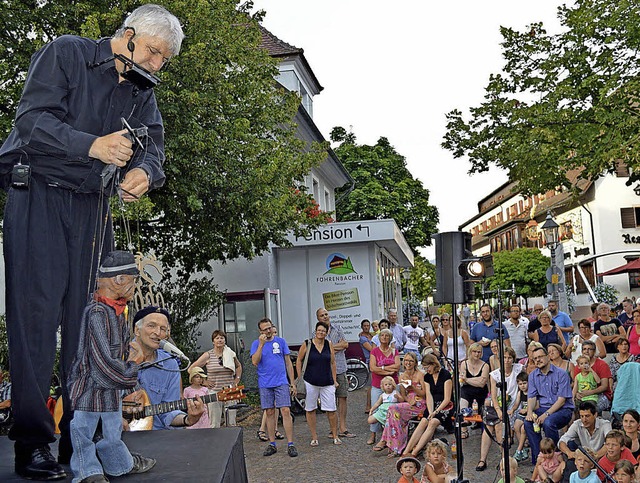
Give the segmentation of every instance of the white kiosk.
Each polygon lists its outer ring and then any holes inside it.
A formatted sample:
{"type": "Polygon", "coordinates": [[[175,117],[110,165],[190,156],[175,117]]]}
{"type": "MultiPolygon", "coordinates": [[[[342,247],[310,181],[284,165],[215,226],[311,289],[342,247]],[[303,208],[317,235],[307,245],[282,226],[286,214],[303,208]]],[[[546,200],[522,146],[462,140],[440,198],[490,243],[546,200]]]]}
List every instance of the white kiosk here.
{"type": "Polygon", "coordinates": [[[293,248],[274,248],[280,292],[281,322],[281,331],[286,340],[293,345],[299,344],[311,334],[316,322],[315,311],[322,306],[328,310],[332,324],[341,325],[349,342],[357,341],[362,319],[374,320],[385,317],[390,308],[397,308],[400,318],[402,301],[400,268],[413,266],[414,255],[393,219],[377,220],[333,223],[322,226],[306,237],[289,236],[293,248]]]}

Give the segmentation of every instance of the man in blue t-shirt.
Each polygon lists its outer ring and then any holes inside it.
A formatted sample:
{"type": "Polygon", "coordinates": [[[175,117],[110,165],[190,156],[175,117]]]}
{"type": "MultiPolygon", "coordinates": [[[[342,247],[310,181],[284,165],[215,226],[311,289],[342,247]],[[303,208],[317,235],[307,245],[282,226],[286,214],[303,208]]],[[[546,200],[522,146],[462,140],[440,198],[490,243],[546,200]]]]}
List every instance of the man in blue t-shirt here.
{"type": "MultiPolygon", "coordinates": [[[[499,326],[497,322],[493,320],[491,307],[487,304],[485,304],[480,309],[481,320],[473,326],[469,337],[475,342],[478,342],[483,348],[482,360],[487,363],[492,354],[490,347],[491,340],[498,338],[497,330],[499,326]]],[[[504,346],[511,346],[509,332],[504,329],[504,346]]]]}
{"type": "Polygon", "coordinates": [[[275,408],[280,408],[284,427],[288,442],[288,454],[292,457],[299,456],[293,441],[293,423],[290,412],[291,398],[290,394],[295,395],[296,391],[294,380],[293,366],[290,359],[290,351],[285,340],[273,334],[271,320],[263,317],[258,324],[260,335],[258,339],[253,342],[250,351],[252,362],[257,368],[259,390],[262,409],[267,412],[267,431],[270,442],[263,454],[265,456],[271,456],[277,452],[275,440],[275,408]]]}

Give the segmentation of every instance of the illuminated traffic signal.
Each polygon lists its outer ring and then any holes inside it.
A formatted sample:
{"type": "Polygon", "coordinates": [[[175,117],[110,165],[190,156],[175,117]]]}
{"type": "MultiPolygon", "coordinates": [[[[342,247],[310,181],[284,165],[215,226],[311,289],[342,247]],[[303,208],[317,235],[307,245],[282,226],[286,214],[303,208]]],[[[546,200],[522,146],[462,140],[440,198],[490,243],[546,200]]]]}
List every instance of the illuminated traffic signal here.
{"type": "Polygon", "coordinates": [[[472,302],[475,298],[475,283],[482,281],[485,277],[493,275],[492,259],[491,255],[480,257],[473,255],[471,246],[472,238],[471,234],[466,232],[447,232],[434,235],[436,243],[436,291],[434,295],[434,302],[439,304],[452,303],[460,304],[472,302]]]}

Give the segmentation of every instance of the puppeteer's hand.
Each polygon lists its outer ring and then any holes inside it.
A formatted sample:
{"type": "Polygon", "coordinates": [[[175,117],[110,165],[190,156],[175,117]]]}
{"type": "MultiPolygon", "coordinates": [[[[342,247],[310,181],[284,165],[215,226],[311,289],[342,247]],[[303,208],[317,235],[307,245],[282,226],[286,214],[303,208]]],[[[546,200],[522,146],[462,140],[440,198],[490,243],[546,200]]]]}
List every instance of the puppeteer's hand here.
{"type": "Polygon", "coordinates": [[[130,342],[129,347],[129,354],[128,361],[133,362],[137,364],[141,364],[144,360],[144,355],[141,348],[140,344],[135,340],[130,342]]]}
{"type": "Polygon", "coordinates": [[[123,135],[127,133],[127,130],[122,130],[98,138],[94,141],[89,150],[89,156],[100,160],[106,164],[113,164],[119,167],[124,167],[133,154],[132,146],[132,142],[123,135]]]}
{"type": "Polygon", "coordinates": [[[122,197],[123,201],[128,202],[136,201],[149,190],[149,180],[146,172],[140,168],[135,168],[127,172],[123,181],[121,182],[120,187],[122,190],[122,197]]]}

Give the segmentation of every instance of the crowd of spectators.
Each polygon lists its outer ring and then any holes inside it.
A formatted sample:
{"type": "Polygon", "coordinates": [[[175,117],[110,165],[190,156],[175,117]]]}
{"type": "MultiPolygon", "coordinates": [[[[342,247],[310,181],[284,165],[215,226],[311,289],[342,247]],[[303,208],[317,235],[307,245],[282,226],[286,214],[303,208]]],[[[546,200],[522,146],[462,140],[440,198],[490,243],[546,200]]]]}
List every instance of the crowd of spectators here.
{"type": "MultiPolygon", "coordinates": [[[[370,445],[381,435],[373,451],[387,450],[390,458],[400,456],[397,466],[402,481],[414,481],[423,467],[422,482],[446,482],[449,468],[446,457],[451,451],[437,432],[453,432],[454,405],[452,399],[454,381],[459,384],[461,413],[468,415],[471,407],[479,409],[482,430],[480,458],[475,471],[483,471],[493,442],[501,443],[503,419],[502,398],[507,398],[507,417],[516,448],[510,461],[511,481],[525,481],[517,475],[518,463],[530,458],[534,469],[529,480],[547,483],[605,481],[605,476],[591,461],[596,461],[604,471],[620,481],[636,481],[640,443],[638,436],[640,396],[631,396],[638,404],[621,412],[611,413],[621,367],[633,368],[640,353],[640,311],[631,300],[626,300],[615,310],[607,303],[593,304],[593,318],[580,320],[575,327],[568,315],[559,310],[557,301],[550,301],[547,308],[537,303],[529,315],[514,304],[504,312],[504,346],[500,352],[498,336],[499,325],[491,306],[480,306],[478,321],[468,315],[461,319],[445,313],[425,321],[414,320],[404,329],[410,333],[417,326],[422,329],[418,336],[422,360],[420,365],[412,351],[399,351],[393,341],[393,333],[373,341],[370,364],[373,377],[372,402],[380,396],[379,380],[390,375],[397,383],[397,398],[389,401],[385,424],[378,420],[371,428],[370,445]],[[452,380],[453,346],[457,345],[459,360],[459,381],[452,380]],[[500,353],[504,354],[505,386],[501,384],[500,353]],[[452,323],[458,324],[458,339],[454,341],[452,323]]],[[[462,439],[468,438],[469,428],[463,427],[462,439]]]]}

